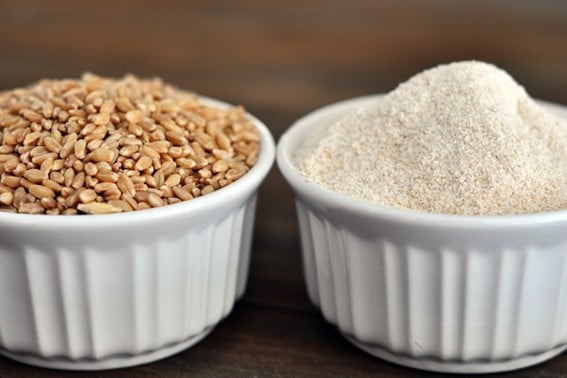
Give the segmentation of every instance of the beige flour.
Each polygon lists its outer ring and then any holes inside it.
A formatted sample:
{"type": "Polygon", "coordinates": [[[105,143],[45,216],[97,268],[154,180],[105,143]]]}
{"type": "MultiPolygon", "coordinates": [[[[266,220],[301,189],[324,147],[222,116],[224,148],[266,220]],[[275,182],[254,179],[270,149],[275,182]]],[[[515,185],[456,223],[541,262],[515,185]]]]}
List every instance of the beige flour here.
{"type": "Polygon", "coordinates": [[[299,151],[296,163],[301,173],[310,180],[333,191],[376,204],[436,213],[478,215],[513,214],[540,212],[567,208],[567,122],[549,113],[539,105],[504,71],[490,64],[472,61],[442,65],[418,74],[369,106],[356,111],[332,126],[314,149],[299,151]]]}

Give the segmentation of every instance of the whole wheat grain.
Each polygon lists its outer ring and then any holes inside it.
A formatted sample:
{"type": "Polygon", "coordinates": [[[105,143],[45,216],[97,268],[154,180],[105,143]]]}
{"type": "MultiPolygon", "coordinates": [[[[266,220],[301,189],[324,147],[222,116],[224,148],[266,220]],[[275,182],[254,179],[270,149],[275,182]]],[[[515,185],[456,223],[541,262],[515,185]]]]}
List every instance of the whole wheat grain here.
{"type": "Polygon", "coordinates": [[[567,209],[567,122],[551,114],[537,103],[504,71],[490,64],[472,61],[442,65],[418,74],[366,108],[358,110],[331,126],[315,148],[304,148],[296,155],[296,164],[301,173],[313,182],[331,190],[374,204],[436,213],[474,215],[495,215],[528,213],[567,209]]]}
{"type": "Polygon", "coordinates": [[[174,88],[159,79],[142,80],[130,75],[118,80],[103,78],[86,73],[80,80],[43,80],[28,87],[0,92],[0,211],[39,214],[92,214],[122,212],[162,206],[188,200],[211,192],[228,185],[246,174],[255,163],[259,152],[259,134],[242,107],[223,108],[204,104],[197,95],[174,88]]]}

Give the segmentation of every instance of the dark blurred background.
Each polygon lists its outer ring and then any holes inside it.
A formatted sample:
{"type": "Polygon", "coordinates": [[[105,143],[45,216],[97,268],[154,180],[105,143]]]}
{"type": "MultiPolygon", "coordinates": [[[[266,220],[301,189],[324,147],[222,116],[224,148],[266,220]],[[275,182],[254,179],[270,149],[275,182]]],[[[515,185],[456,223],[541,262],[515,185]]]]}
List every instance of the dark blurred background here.
{"type": "Polygon", "coordinates": [[[66,1],[13,0],[0,2],[0,89],[20,86],[44,77],[75,77],[88,70],[101,75],[118,76],[131,72],[141,76],[159,76],[181,87],[244,105],[264,119],[277,135],[296,117],[322,104],[352,96],[387,91],[403,80],[427,67],[454,60],[477,59],[492,62],[507,70],[535,96],[567,103],[567,2],[560,0],[455,1],[445,0],[376,1],[372,0],[331,1],[325,0],[280,1],[272,0],[218,1],[126,0],[66,1]]]}
{"type": "MultiPolygon", "coordinates": [[[[449,1],[304,0],[300,1],[252,0],[151,1],[117,0],[76,1],[0,0],[0,90],[25,85],[42,78],[78,77],[86,71],[115,78],[129,72],[142,77],[160,76],[179,87],[244,106],[266,123],[276,138],[297,118],[319,106],[350,97],[388,91],[417,72],[440,63],[469,59],[492,62],[506,70],[535,97],[567,105],[567,1],[557,0],[449,1]]],[[[277,373],[300,375],[317,367],[325,375],[353,375],[357,371],[389,371],[392,376],[418,373],[380,362],[348,345],[308,302],[301,274],[298,234],[291,193],[275,167],[261,189],[248,291],[229,318],[207,339],[187,353],[141,370],[130,370],[139,376],[155,372],[176,365],[192,366],[193,372],[219,375],[277,373]],[[310,361],[305,358],[305,350],[311,350],[310,361]],[[237,355],[252,356],[245,361],[237,355]],[[324,366],[333,368],[325,374],[324,366]]],[[[562,355],[549,370],[536,370],[541,376],[555,376],[556,372],[567,370],[567,355],[562,355]]],[[[0,371],[22,372],[24,368],[0,358],[0,371]]],[[[35,370],[24,370],[31,375],[35,370]]]]}

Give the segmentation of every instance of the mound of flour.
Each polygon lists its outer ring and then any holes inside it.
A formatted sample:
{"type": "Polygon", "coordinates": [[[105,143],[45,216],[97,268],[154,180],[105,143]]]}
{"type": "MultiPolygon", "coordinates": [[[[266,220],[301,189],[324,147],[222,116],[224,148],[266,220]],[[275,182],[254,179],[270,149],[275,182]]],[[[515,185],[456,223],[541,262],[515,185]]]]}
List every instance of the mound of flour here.
{"type": "Polygon", "coordinates": [[[327,134],[312,148],[301,151],[296,155],[296,166],[309,180],[330,190],[379,205],[411,209],[434,213],[476,215],[517,214],[567,209],[567,122],[551,114],[534,101],[506,72],[490,64],[472,61],[447,64],[423,71],[367,107],[359,109],[330,127],[327,134]]]}

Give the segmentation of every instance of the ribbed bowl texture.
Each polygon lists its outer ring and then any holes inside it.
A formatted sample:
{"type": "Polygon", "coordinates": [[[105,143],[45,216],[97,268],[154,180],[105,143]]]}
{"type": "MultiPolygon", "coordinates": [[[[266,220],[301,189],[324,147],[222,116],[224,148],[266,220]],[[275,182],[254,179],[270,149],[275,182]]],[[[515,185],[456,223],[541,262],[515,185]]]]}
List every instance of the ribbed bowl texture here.
{"type": "MultiPolygon", "coordinates": [[[[229,314],[236,300],[243,295],[247,281],[257,190],[273,164],[275,149],[273,140],[267,128],[257,119],[250,116],[262,135],[258,163],[243,177],[218,191],[182,203],[151,209],[119,214],[60,216],[12,214],[0,213],[0,354],[31,364],[61,369],[92,370],[115,368],[141,364],[163,358],[187,348],[201,339],[222,319],[229,314]]],[[[209,103],[226,106],[220,102],[209,99],[209,103]]]]}
{"type": "MultiPolygon", "coordinates": [[[[567,211],[511,216],[462,216],[433,214],[371,205],[325,189],[308,181],[294,167],[294,153],[315,135],[324,135],[326,128],[352,110],[376,100],[376,95],[337,103],[318,110],[297,121],[281,138],[278,145],[277,159],[279,167],[295,194],[300,231],[304,271],[309,297],[320,309],[325,319],[336,326],[353,343],[371,354],[402,365],[433,371],[461,373],[486,373],[517,369],[549,359],[567,349],[567,211]]],[[[553,104],[541,103],[552,111],[567,118],[567,109],[553,104]]]]}

